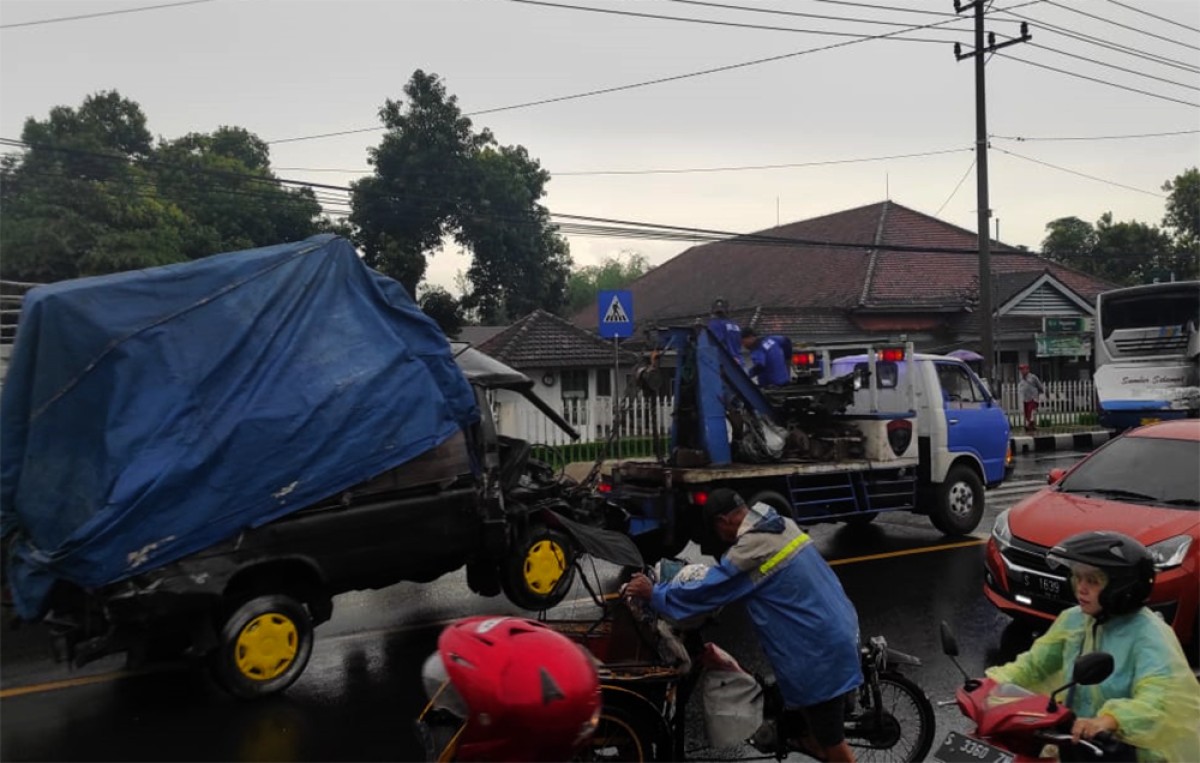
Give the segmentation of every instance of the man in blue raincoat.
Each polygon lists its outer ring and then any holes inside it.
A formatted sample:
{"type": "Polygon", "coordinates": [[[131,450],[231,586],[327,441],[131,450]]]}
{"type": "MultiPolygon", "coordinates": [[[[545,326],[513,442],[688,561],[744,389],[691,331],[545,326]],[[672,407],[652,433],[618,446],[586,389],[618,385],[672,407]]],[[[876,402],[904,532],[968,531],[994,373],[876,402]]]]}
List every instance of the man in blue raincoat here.
{"type": "Polygon", "coordinates": [[[712,303],[711,314],[707,326],[719,345],[725,347],[733,358],[740,365],[742,361],[741,329],[738,324],[730,319],[727,314],[728,304],[724,298],[718,298],[712,303]]]}
{"type": "Polygon", "coordinates": [[[746,328],[741,330],[741,343],[750,353],[750,362],[746,373],[763,387],[773,387],[785,385],[790,381],[790,371],[788,363],[791,351],[791,343],[786,337],[775,335],[759,337],[754,329],[746,328]]]}
{"type": "Polygon", "coordinates": [[[723,487],[710,493],[704,512],[717,538],[731,547],[701,580],[653,584],[646,576],[636,574],[626,586],[626,596],[647,600],[656,612],[675,621],[688,619],[739,600],[744,601],[765,653],[772,666],[787,707],[803,714],[814,751],[829,761],[854,761],[854,757],[844,738],[845,696],[863,682],[859,658],[859,631],[857,614],[834,573],[805,533],[794,522],[762,503],[749,508],[737,492],[723,487]]]}

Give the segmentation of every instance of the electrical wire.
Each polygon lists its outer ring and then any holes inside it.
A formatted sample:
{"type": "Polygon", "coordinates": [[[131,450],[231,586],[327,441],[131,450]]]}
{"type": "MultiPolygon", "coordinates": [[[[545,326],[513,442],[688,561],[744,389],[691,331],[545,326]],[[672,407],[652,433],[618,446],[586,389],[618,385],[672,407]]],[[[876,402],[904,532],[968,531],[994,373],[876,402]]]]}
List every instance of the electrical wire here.
{"type": "MultiPolygon", "coordinates": [[[[783,16],[835,21],[842,21],[860,24],[886,25],[896,27],[910,26],[907,22],[890,21],[878,19],[857,18],[850,16],[838,16],[791,11],[753,6],[737,5],[713,2],[702,0],[660,0],[662,1],[694,6],[783,16]]],[[[938,31],[958,32],[963,30],[955,28],[934,28],[938,31]]],[[[937,13],[943,17],[953,17],[959,20],[966,20],[952,14],[937,13]]]]}
{"type": "MultiPolygon", "coordinates": [[[[519,4],[620,16],[726,27],[809,34],[823,36],[858,38],[862,37],[861,33],[826,30],[804,29],[695,18],[683,16],[673,16],[599,7],[578,5],[547,0],[507,0],[519,4]]],[[[917,38],[886,37],[891,41],[915,42],[943,44],[944,40],[917,38]]],[[[902,28],[899,33],[910,31],[902,28]]],[[[892,26],[906,26],[896,24],[892,26]]]]}
{"type": "Polygon", "coordinates": [[[1200,109],[1200,104],[1171,97],[1144,90],[1107,81],[1065,70],[1044,64],[1023,59],[1008,53],[998,52],[1003,58],[1044,69],[1115,88],[1135,93],[1200,109]]]}
{"type": "MultiPolygon", "coordinates": [[[[849,40],[818,47],[680,74],[616,86],[591,90],[567,95],[547,98],[465,113],[463,116],[471,117],[568,101],[625,91],[740,69],[789,59],[879,39],[887,39],[899,34],[946,25],[962,19],[955,17],[877,35],[869,35],[853,40],[849,40]]],[[[270,145],[320,139],[385,130],[382,125],[264,141],[270,145]]],[[[1008,8],[1008,10],[1017,9],[1049,1],[1044,0],[1028,0],[1008,8]]]]}
{"type": "Polygon", "coordinates": [[[1139,8],[1114,0],[1107,0],[1107,2],[1118,6],[1179,27],[1194,32],[1200,32],[1200,28],[1194,27],[1172,19],[1154,14],[1139,8]]]}
{"type": "Polygon", "coordinates": [[[1019,142],[1030,142],[1037,141],[1041,142],[1056,141],[1085,141],[1152,138],[1196,134],[1200,133],[1200,129],[1189,129],[1167,132],[1115,135],[1089,136],[1047,137],[1035,137],[1013,136],[990,135],[989,138],[995,140],[1007,140],[1019,142]]]}
{"type": "Polygon", "coordinates": [[[1054,0],[1046,0],[1049,5],[1096,20],[1106,23],[1137,33],[1194,50],[1200,51],[1200,47],[1189,43],[1182,42],[1178,40],[1151,32],[1104,17],[1064,5],[1054,0]]]}
{"type": "Polygon", "coordinates": [[[1063,28],[1037,18],[1015,12],[1011,8],[996,11],[1038,26],[1038,30],[1044,30],[1080,42],[1093,45],[1162,65],[1193,73],[1200,73],[1200,68],[1194,64],[1118,43],[1102,38],[1063,28]]]}
{"type": "Polygon", "coordinates": [[[1168,79],[1136,70],[1105,62],[1095,59],[1061,50],[1029,41],[1027,43],[1029,47],[1048,51],[1052,53],[1091,63],[1108,68],[1188,89],[1200,92],[1200,87],[1168,79]]]}
{"type": "Polygon", "coordinates": [[[1029,157],[1001,148],[993,148],[999,152],[1017,158],[1067,173],[1120,188],[1160,198],[1167,198],[1166,195],[1127,185],[1060,166],[1029,157]]]}
{"type": "Polygon", "coordinates": [[[164,9],[206,3],[212,2],[216,0],[185,0],[182,2],[178,2],[118,10],[43,19],[31,21],[5,24],[0,24],[0,29],[9,29],[35,26],[117,15],[164,9]]]}
{"type": "Polygon", "coordinates": [[[933,217],[938,217],[944,209],[954,197],[974,168],[976,164],[976,159],[973,159],[966,171],[960,179],[949,196],[946,199],[934,214],[933,217]]]}

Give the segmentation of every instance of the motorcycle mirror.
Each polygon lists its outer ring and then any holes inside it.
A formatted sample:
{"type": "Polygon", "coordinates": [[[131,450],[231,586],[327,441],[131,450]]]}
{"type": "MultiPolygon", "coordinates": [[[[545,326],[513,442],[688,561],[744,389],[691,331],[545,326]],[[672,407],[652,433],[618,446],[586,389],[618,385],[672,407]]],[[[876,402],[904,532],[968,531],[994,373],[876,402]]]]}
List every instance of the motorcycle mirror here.
{"type": "Polygon", "coordinates": [[[1076,683],[1083,685],[1095,685],[1102,682],[1111,675],[1114,669],[1114,659],[1111,654],[1103,652],[1093,652],[1081,656],[1076,660],[1073,670],[1073,677],[1076,683]]]}
{"type": "Polygon", "coordinates": [[[959,652],[955,636],[947,622],[941,620],[940,627],[940,634],[943,653],[951,657],[957,657],[959,652]]]}
{"type": "Polygon", "coordinates": [[[1072,674],[1074,680],[1051,693],[1046,712],[1057,712],[1056,696],[1074,685],[1094,685],[1102,682],[1111,675],[1114,669],[1114,660],[1111,654],[1103,652],[1094,652],[1080,656],[1074,663],[1072,674]]]}

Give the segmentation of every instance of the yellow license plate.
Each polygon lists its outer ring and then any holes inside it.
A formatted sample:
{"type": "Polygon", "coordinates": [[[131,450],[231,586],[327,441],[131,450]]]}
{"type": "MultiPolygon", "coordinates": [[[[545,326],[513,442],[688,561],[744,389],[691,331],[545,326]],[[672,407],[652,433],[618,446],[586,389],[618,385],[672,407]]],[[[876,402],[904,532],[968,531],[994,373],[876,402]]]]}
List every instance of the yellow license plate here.
{"type": "Polygon", "coordinates": [[[1143,426],[1161,422],[1161,418],[1149,417],[1145,417],[1140,419],[1140,424],[1143,426]]]}

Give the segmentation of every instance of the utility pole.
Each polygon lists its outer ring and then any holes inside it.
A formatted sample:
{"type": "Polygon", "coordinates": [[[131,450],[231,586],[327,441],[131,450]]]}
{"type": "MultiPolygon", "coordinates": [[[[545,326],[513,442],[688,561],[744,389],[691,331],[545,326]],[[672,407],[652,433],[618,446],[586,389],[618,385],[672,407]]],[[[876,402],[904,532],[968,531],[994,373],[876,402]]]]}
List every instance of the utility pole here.
{"type": "Polygon", "coordinates": [[[955,56],[958,61],[971,57],[975,59],[976,133],[977,197],[977,234],[979,249],[979,302],[981,314],[980,326],[981,332],[984,377],[990,381],[994,380],[993,309],[990,263],[990,213],[988,186],[988,149],[986,120],[985,55],[1005,47],[1031,39],[1026,22],[1021,24],[1021,37],[996,44],[995,33],[989,33],[986,47],[984,33],[984,12],[985,0],[978,0],[965,4],[958,0],[953,0],[956,13],[974,9],[974,51],[963,54],[959,43],[955,43],[955,56]]]}

